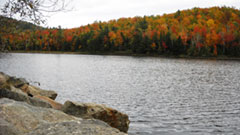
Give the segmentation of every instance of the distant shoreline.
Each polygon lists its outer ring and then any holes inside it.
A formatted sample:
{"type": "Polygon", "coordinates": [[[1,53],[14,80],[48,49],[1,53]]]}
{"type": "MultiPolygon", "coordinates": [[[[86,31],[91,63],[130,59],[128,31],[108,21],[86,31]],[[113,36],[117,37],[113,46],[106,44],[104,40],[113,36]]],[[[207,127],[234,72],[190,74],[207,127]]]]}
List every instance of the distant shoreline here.
{"type": "Polygon", "coordinates": [[[94,53],[88,52],[75,52],[57,51],[10,51],[7,53],[29,53],[46,54],[63,54],[86,55],[101,55],[124,56],[128,56],[145,57],[152,57],[167,58],[184,59],[198,59],[215,60],[235,60],[240,61],[240,57],[236,57],[220,56],[215,57],[214,55],[213,57],[207,56],[189,56],[183,55],[177,56],[171,55],[167,55],[149,54],[136,54],[129,52],[124,51],[120,52],[108,52],[110,53],[104,52],[98,52],[94,53]]]}

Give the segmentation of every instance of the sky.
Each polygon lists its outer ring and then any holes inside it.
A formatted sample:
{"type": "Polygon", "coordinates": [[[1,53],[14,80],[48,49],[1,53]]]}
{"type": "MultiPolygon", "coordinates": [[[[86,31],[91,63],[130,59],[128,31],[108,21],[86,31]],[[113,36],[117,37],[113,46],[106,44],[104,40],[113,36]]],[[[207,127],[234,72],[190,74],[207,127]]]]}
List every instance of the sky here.
{"type": "MultiPolygon", "coordinates": [[[[129,17],[149,15],[161,15],[165,13],[173,13],[177,11],[177,10],[190,9],[197,7],[205,8],[215,6],[223,6],[234,7],[240,10],[240,0],[68,0],[70,3],[67,8],[72,10],[65,12],[59,12],[52,14],[48,14],[47,22],[44,26],[55,27],[61,26],[63,28],[71,28],[78,27],[89,24],[93,23],[95,21],[108,21],[114,19],[118,19],[122,17],[129,17]]],[[[0,0],[3,1],[5,0],[0,0]]]]}

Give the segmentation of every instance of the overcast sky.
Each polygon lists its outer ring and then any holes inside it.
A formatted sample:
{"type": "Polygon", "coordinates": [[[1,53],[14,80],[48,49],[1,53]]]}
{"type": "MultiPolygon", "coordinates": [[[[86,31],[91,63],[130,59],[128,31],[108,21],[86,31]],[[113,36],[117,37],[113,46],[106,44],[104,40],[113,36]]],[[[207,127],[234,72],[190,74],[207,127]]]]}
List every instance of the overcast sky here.
{"type": "MultiPolygon", "coordinates": [[[[69,28],[78,27],[82,25],[92,24],[94,21],[107,21],[113,19],[117,19],[123,17],[129,17],[149,15],[161,15],[165,13],[172,13],[178,10],[186,9],[190,9],[194,7],[202,7],[223,6],[223,5],[233,7],[240,9],[240,0],[67,0],[71,2],[68,8],[73,8],[73,10],[68,12],[61,12],[53,14],[49,17],[47,22],[47,26],[54,27],[58,27],[59,25],[64,28],[69,28]]],[[[0,0],[3,2],[4,0],[0,0]]]]}

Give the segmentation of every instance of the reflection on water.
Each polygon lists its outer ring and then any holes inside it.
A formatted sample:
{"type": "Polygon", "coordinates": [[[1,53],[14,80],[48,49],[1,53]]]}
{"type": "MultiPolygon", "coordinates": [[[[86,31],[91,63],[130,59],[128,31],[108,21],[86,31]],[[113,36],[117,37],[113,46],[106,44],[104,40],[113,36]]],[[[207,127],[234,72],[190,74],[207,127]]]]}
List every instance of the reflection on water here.
{"type": "Polygon", "coordinates": [[[80,55],[41,54],[9,54],[0,57],[0,70],[8,74],[26,78],[31,82],[40,82],[42,88],[51,89],[56,90],[59,94],[57,101],[62,102],[69,100],[81,102],[94,102],[108,105],[128,114],[131,121],[129,132],[131,134],[147,135],[170,134],[240,134],[240,61],[234,61],[195,60],[175,59],[153,58],[150,57],[144,58],[122,56],[102,56],[80,55]]]}

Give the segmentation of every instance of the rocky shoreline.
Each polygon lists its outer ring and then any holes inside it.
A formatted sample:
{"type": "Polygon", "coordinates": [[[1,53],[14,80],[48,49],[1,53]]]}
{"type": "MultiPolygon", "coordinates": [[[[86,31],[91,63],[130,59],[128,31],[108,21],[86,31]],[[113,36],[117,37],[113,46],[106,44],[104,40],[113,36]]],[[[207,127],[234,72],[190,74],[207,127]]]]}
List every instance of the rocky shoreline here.
{"type": "Polygon", "coordinates": [[[70,101],[67,101],[63,104],[56,102],[57,92],[50,90],[44,90],[32,85],[23,78],[18,78],[10,76],[4,73],[0,72],[0,135],[68,135],[126,135],[128,130],[130,121],[127,115],[107,106],[98,104],[88,103],[78,103],[70,101]]]}

